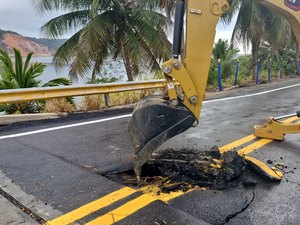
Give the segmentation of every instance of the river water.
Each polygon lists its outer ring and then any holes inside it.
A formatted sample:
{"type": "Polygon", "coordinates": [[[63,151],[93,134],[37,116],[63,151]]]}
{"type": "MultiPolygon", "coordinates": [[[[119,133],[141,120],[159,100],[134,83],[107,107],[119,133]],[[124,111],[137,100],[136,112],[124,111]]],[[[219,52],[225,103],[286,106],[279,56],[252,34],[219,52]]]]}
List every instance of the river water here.
{"type": "MultiPolygon", "coordinates": [[[[61,68],[58,71],[53,63],[53,57],[33,57],[31,61],[32,62],[40,62],[46,65],[47,66],[44,72],[38,79],[42,80],[42,83],[45,83],[53,79],[62,77],[67,78],[69,78],[68,74],[69,74],[70,65],[66,65],[61,68]]],[[[126,81],[126,74],[124,66],[121,60],[113,60],[111,59],[104,63],[101,74],[100,75],[104,77],[115,77],[119,79],[118,81],[121,82],[126,81]]],[[[73,85],[85,85],[88,80],[91,76],[92,75],[89,75],[84,78],[80,77],[77,82],[73,82],[73,85]]]]}
{"type": "MultiPolygon", "coordinates": [[[[63,77],[66,78],[71,78],[68,76],[71,64],[64,66],[58,70],[56,68],[53,62],[53,57],[32,57],[31,63],[32,62],[40,62],[46,65],[47,66],[44,72],[38,79],[42,81],[42,84],[47,82],[50,80],[63,77]]],[[[126,80],[126,72],[123,64],[121,60],[114,60],[110,59],[112,60],[107,60],[103,65],[101,74],[97,76],[108,77],[114,77],[118,78],[118,82],[125,82],[126,80]]],[[[73,81],[73,86],[87,85],[86,84],[87,82],[91,76],[91,75],[84,77],[79,77],[78,81],[74,82],[73,81]]],[[[77,106],[80,106],[82,101],[82,97],[74,97],[74,101],[77,106]]]]}

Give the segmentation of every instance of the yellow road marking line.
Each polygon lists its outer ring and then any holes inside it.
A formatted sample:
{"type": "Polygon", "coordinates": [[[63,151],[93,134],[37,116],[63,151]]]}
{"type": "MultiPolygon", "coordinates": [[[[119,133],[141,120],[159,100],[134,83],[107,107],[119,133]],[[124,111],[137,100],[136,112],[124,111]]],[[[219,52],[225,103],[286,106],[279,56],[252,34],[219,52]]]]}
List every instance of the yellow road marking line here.
{"type": "MultiPolygon", "coordinates": [[[[219,148],[220,152],[222,153],[233,150],[235,148],[241,145],[251,141],[257,138],[257,137],[253,134],[237,140],[233,142],[219,148]]],[[[247,154],[269,143],[273,141],[274,140],[266,139],[262,139],[238,151],[239,154],[247,154]]],[[[282,123],[290,123],[298,120],[299,118],[296,116],[292,117],[291,117],[282,121],[282,123]]]]}
{"type": "Polygon", "coordinates": [[[115,202],[116,202],[136,192],[137,192],[137,190],[127,187],[123,187],[125,188],[120,189],[105,196],[99,199],[85,205],[68,213],[61,216],[46,223],[48,225],[64,225],[69,224],[78,220],[100,209],[108,206],[115,202]]]}
{"type": "Polygon", "coordinates": [[[91,221],[88,223],[85,224],[87,225],[110,225],[115,223],[134,213],[140,209],[155,201],[156,199],[151,196],[145,194],[135,199],[130,201],[123,205],[101,216],[96,219],[91,221]]]}
{"type": "MultiPolygon", "coordinates": [[[[263,138],[256,142],[243,148],[238,151],[238,154],[242,155],[246,155],[262,147],[263,146],[268,144],[274,141],[275,140],[269,139],[267,139],[263,138]]],[[[282,123],[290,123],[298,120],[298,117],[296,116],[292,117],[291,117],[282,121],[282,123]]]]}
{"type": "MultiPolygon", "coordinates": [[[[184,192],[176,192],[172,193],[159,196],[155,196],[148,193],[140,196],[109,212],[86,224],[89,225],[98,224],[105,225],[110,225],[115,223],[134,213],[142,208],[155,201],[159,200],[167,202],[186,193],[184,192]]],[[[100,209],[108,206],[119,200],[120,200],[132,194],[142,190],[137,190],[130,188],[126,187],[119,190],[109,194],[100,199],[96,200],[70,212],[59,217],[46,223],[46,224],[51,225],[64,225],[69,224],[78,220],[100,209]]],[[[219,148],[222,153],[232,150],[237,147],[241,145],[251,141],[257,138],[253,134],[237,140],[229,144],[223,146],[219,148]]],[[[253,143],[248,146],[241,149],[237,152],[241,155],[245,155],[250,153],[267,144],[271,143],[274,140],[266,139],[261,139],[254,143],[253,143]]],[[[281,122],[285,123],[289,123],[294,121],[298,119],[297,117],[291,117],[281,122]]]]}
{"type": "MultiPolygon", "coordinates": [[[[125,218],[143,208],[153,202],[159,199],[146,194],[143,194],[143,195],[135,199],[130,201],[123,205],[101,216],[94,220],[93,220],[86,224],[87,225],[100,225],[98,224],[105,225],[111,225],[125,218]]],[[[168,201],[179,196],[184,194],[184,192],[178,192],[177,194],[175,193],[169,195],[168,197],[164,198],[164,201],[168,201]]]]}
{"type": "Polygon", "coordinates": [[[258,172],[261,173],[262,172],[263,174],[268,176],[270,179],[279,181],[281,180],[283,176],[283,172],[277,169],[274,169],[274,167],[270,167],[263,162],[253,157],[247,156],[244,157],[248,164],[249,162],[250,164],[250,165],[254,166],[258,169],[256,170],[261,172],[258,172]]]}
{"type": "Polygon", "coordinates": [[[270,139],[262,139],[250,145],[239,150],[238,153],[240,155],[246,155],[254,151],[263,146],[272,142],[274,141],[270,139]]]}
{"type": "Polygon", "coordinates": [[[192,189],[186,192],[181,191],[173,192],[168,193],[170,194],[165,194],[161,193],[160,196],[155,197],[159,200],[163,201],[168,204],[169,201],[180,196],[192,191],[192,189]]]}
{"type": "Polygon", "coordinates": [[[237,140],[231,143],[221,147],[219,149],[221,153],[221,154],[228,151],[232,150],[237,147],[248,142],[253,140],[257,138],[257,137],[252,134],[252,135],[247,136],[243,138],[237,140]]]}
{"type": "Polygon", "coordinates": [[[176,198],[186,193],[182,192],[184,191],[179,191],[167,193],[161,193],[161,189],[158,186],[154,185],[150,185],[143,187],[138,190],[140,191],[147,195],[152,196],[152,197],[157,199],[158,200],[165,201],[163,202],[168,203],[169,200],[176,198]],[[158,196],[157,193],[160,192],[160,193],[158,196]]]}

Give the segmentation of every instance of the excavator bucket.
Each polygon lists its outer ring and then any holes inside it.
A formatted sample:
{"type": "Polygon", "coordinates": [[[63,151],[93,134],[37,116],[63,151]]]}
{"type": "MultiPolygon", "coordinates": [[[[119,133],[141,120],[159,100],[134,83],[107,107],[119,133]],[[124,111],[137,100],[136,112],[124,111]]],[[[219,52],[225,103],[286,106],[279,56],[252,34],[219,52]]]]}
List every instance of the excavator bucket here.
{"type": "Polygon", "coordinates": [[[146,162],[155,150],[163,143],[174,136],[179,134],[192,127],[195,121],[194,115],[182,104],[175,106],[170,106],[168,99],[161,96],[151,96],[145,98],[138,103],[135,108],[129,123],[129,137],[134,149],[135,155],[134,166],[135,172],[138,178],[140,177],[142,165],[146,162]]]}
{"type": "MultiPolygon", "coordinates": [[[[129,124],[129,136],[135,152],[135,172],[138,178],[140,177],[142,165],[146,162],[155,150],[163,143],[167,140],[193,126],[196,119],[192,113],[178,100],[179,104],[174,105],[170,103],[169,99],[161,96],[150,96],[140,101],[137,105],[134,111],[129,124]]],[[[183,30],[183,26],[185,7],[185,3],[179,0],[176,4],[173,46],[173,57],[178,58],[181,53],[181,46],[183,30]]]]}

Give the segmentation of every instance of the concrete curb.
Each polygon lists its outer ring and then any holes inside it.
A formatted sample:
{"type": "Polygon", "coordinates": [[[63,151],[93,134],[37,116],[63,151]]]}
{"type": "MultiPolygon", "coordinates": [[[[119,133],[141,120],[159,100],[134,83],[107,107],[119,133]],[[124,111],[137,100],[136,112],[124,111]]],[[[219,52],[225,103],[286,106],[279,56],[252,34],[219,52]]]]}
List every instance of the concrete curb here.
{"type": "Polygon", "coordinates": [[[67,113],[38,113],[34,114],[24,114],[6,115],[1,115],[0,118],[0,124],[10,124],[18,122],[31,121],[41,120],[48,119],[56,119],[62,117],[64,117],[68,115],[67,113]]]}

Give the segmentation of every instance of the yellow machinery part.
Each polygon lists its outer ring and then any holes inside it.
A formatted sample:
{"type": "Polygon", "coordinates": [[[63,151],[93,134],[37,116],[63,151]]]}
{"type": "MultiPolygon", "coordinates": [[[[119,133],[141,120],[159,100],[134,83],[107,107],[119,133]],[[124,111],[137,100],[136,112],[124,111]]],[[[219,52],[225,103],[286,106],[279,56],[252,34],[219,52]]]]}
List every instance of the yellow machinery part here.
{"type": "Polygon", "coordinates": [[[268,118],[266,124],[262,125],[255,125],[254,128],[254,134],[256,137],[265,138],[282,141],[284,138],[285,134],[289,134],[298,133],[300,132],[300,124],[299,122],[295,123],[287,123],[276,121],[273,117],[269,117],[271,118],[268,118]]]}
{"type": "MultiPolygon", "coordinates": [[[[197,120],[199,119],[203,100],[204,99],[208,75],[214,41],[216,25],[219,19],[219,17],[229,9],[229,5],[226,0],[191,0],[187,1],[186,20],[186,36],[184,57],[179,61],[172,59],[162,65],[163,71],[165,72],[167,80],[173,82],[169,77],[173,78],[180,83],[181,86],[185,95],[182,103],[192,112],[197,120]]],[[[174,85],[169,84],[168,87],[170,100],[174,100],[178,98],[174,94],[174,85]]]]}
{"type": "MultiPolygon", "coordinates": [[[[168,89],[170,100],[177,100],[178,95],[172,82],[175,80],[179,82],[182,88],[184,94],[183,103],[194,115],[197,120],[200,118],[201,109],[205,94],[209,69],[215,34],[216,25],[220,16],[229,10],[230,6],[226,0],[216,0],[200,1],[191,0],[187,1],[186,20],[186,26],[185,51],[181,60],[172,59],[163,64],[163,70],[166,75],[166,79],[168,83],[168,89]]],[[[285,17],[290,24],[297,40],[300,44],[300,11],[294,10],[287,6],[284,0],[257,0],[257,2],[275,10],[285,17]]]]}
{"type": "Polygon", "coordinates": [[[293,31],[298,43],[300,43],[300,11],[298,11],[287,6],[287,2],[289,1],[281,0],[257,0],[259,3],[273,9],[285,17],[289,23],[293,31]]]}

